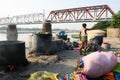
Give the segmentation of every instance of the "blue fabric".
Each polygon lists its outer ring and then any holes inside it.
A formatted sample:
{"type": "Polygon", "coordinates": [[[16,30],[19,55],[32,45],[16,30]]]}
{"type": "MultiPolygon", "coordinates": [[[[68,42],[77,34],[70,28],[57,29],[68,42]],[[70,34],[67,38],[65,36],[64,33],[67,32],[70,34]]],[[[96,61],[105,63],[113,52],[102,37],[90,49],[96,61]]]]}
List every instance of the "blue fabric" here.
{"type": "Polygon", "coordinates": [[[120,80],[120,73],[117,73],[116,71],[115,76],[115,80],[120,80]]]}

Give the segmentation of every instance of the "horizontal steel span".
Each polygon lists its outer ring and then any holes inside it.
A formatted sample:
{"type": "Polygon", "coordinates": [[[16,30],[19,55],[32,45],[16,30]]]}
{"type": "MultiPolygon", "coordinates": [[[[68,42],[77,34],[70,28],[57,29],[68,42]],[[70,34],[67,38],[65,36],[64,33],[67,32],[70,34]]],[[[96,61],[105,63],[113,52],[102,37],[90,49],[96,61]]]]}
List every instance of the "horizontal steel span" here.
{"type": "Polygon", "coordinates": [[[52,22],[50,23],[74,23],[87,22],[91,22],[106,21],[111,20],[111,19],[114,14],[114,13],[111,8],[107,5],[99,5],[95,6],[91,6],[85,7],[73,8],[58,10],[54,10],[50,12],[47,18],[45,19],[45,15],[43,13],[39,13],[31,14],[21,15],[10,17],[8,17],[0,18],[0,25],[16,24],[18,25],[27,24],[40,24],[45,20],[48,20],[52,22]]]}
{"type": "Polygon", "coordinates": [[[36,13],[32,14],[20,15],[17,16],[9,17],[0,18],[0,25],[4,25],[13,24],[23,25],[21,24],[39,24],[43,22],[44,20],[44,16],[46,16],[42,13],[36,13]]]}
{"type": "Polygon", "coordinates": [[[110,9],[108,5],[99,5],[95,6],[90,6],[86,7],[74,8],[67,9],[57,10],[51,11],[47,18],[47,20],[49,20],[54,23],[66,23],[71,22],[69,23],[73,22],[71,23],[80,22],[94,22],[103,21],[110,20],[114,14],[114,12],[110,9]]]}

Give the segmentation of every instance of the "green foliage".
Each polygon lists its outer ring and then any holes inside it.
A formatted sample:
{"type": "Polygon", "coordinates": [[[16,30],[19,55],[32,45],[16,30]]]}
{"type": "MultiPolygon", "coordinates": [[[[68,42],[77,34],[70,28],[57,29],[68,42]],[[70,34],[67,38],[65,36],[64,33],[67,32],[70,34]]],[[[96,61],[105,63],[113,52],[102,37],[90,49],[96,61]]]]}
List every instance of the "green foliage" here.
{"type": "Polygon", "coordinates": [[[106,28],[108,28],[111,24],[111,22],[109,21],[101,21],[97,23],[91,28],[93,29],[97,29],[106,30],[106,28]]]}
{"type": "Polygon", "coordinates": [[[93,29],[97,29],[106,30],[108,28],[112,28],[110,27],[115,28],[120,28],[120,10],[118,13],[113,16],[111,21],[101,21],[95,24],[92,28],[93,29]]]}
{"type": "Polygon", "coordinates": [[[111,27],[116,28],[120,28],[120,10],[118,13],[113,16],[111,23],[111,27]]]}

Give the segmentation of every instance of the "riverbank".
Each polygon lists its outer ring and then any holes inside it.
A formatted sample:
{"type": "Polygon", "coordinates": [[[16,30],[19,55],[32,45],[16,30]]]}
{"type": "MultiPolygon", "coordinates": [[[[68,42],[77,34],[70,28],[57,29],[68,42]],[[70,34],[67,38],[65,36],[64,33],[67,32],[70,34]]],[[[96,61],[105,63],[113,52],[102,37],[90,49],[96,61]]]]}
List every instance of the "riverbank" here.
{"type": "MultiPolygon", "coordinates": [[[[84,56],[80,55],[79,56],[79,52],[76,52],[72,50],[67,50],[58,52],[53,55],[41,55],[37,56],[28,54],[29,50],[27,48],[26,51],[26,56],[27,60],[31,63],[28,66],[24,67],[19,67],[16,71],[10,72],[5,72],[1,71],[0,74],[0,80],[26,80],[31,76],[29,75],[37,71],[48,71],[52,72],[57,73],[61,76],[63,76],[68,73],[69,73],[75,69],[77,65],[76,63],[77,61],[78,60],[84,56]]],[[[104,42],[109,42],[111,45],[111,50],[118,51],[120,51],[120,42],[119,38],[104,38],[104,42]]]]}

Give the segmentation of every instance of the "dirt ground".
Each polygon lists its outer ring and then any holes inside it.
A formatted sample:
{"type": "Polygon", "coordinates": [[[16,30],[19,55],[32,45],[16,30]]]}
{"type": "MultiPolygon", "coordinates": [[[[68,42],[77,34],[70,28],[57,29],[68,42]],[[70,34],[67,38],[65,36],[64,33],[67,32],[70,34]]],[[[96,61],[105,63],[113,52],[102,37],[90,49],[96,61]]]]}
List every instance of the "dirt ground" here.
{"type": "MultiPolygon", "coordinates": [[[[26,56],[27,60],[31,63],[27,66],[25,67],[19,67],[17,70],[12,72],[8,72],[0,71],[0,80],[27,80],[30,76],[30,74],[35,72],[38,71],[48,71],[52,72],[57,73],[61,76],[63,76],[67,73],[69,73],[75,69],[77,65],[76,63],[77,61],[78,60],[84,56],[79,55],[79,53],[72,50],[61,51],[56,53],[53,55],[41,55],[37,56],[31,55],[28,54],[29,50],[27,48],[26,52],[26,56]]],[[[109,42],[111,45],[111,50],[116,51],[120,51],[120,42],[119,38],[104,38],[104,42],[109,42]]]]}

